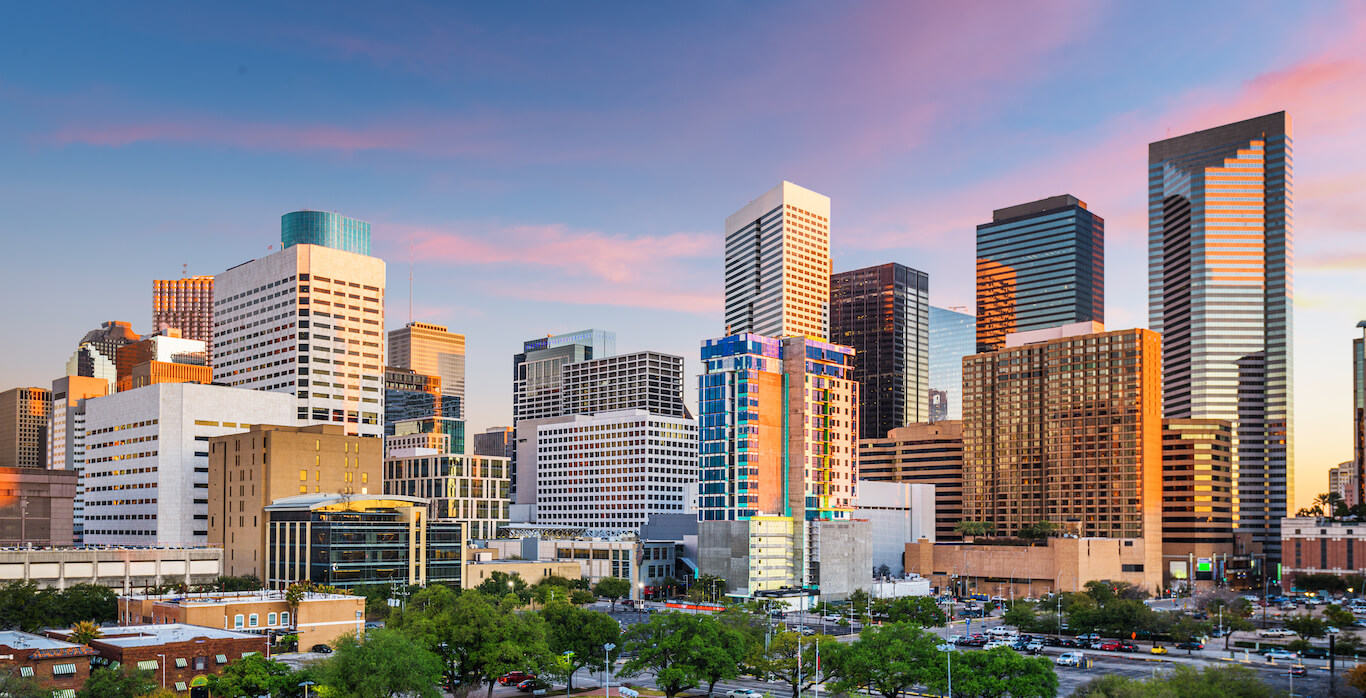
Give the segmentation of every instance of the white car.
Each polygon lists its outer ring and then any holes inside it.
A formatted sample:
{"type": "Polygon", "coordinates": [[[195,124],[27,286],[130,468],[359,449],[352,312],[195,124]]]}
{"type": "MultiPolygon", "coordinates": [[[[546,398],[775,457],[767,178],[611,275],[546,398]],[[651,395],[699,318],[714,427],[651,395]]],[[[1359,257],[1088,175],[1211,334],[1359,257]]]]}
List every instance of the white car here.
{"type": "Polygon", "coordinates": [[[1010,644],[1004,641],[997,640],[993,640],[985,644],[982,649],[987,650],[994,649],[1000,647],[1010,647],[1010,644]]]}
{"type": "Polygon", "coordinates": [[[1055,659],[1055,664],[1061,666],[1067,666],[1080,667],[1084,662],[1084,654],[1081,652],[1064,652],[1055,659]]]}
{"type": "Polygon", "coordinates": [[[1330,635],[1334,635],[1340,633],[1340,629],[1334,626],[1329,626],[1325,627],[1325,633],[1330,635]]]}
{"type": "Polygon", "coordinates": [[[951,644],[957,644],[965,638],[961,635],[954,634],[956,635],[949,635],[945,640],[946,643],[951,644]]]}
{"type": "Polygon", "coordinates": [[[1263,637],[1282,637],[1295,636],[1294,632],[1288,629],[1282,628],[1265,628],[1257,630],[1257,635],[1263,637]]]}
{"type": "Polygon", "coordinates": [[[742,688],[731,690],[726,693],[726,698],[762,698],[763,694],[755,690],[742,688]]]}
{"type": "Polygon", "coordinates": [[[823,621],[830,622],[838,622],[841,620],[841,616],[837,614],[828,614],[823,617],[823,621]]]}
{"type": "Polygon", "coordinates": [[[1295,659],[1299,656],[1296,653],[1285,650],[1276,649],[1265,652],[1264,656],[1268,659],[1295,659]]]}

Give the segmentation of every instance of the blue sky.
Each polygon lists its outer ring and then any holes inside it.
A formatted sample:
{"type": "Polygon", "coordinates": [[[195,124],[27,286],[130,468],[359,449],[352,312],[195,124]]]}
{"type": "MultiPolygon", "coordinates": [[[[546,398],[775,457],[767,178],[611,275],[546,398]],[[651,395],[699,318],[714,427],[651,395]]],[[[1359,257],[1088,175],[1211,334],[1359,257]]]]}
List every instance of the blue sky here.
{"type": "Polygon", "coordinates": [[[0,387],[51,382],[84,332],[112,318],[149,330],[151,279],[218,272],[269,251],[282,213],[302,208],[334,210],[373,222],[374,252],[389,261],[389,327],[408,321],[407,260],[415,256],[415,319],[445,324],[468,335],[471,429],[509,422],[511,356],[525,339],[589,326],[615,330],[621,350],[651,348],[685,355],[695,372],[698,341],[721,333],[721,227],[725,217],[784,178],[830,196],[836,271],[895,260],[930,272],[934,304],[972,305],[973,229],[997,208],[1061,193],[1074,193],[1107,220],[1107,325],[1146,326],[1145,153],[1152,140],[1286,108],[1295,120],[1298,500],[1324,489],[1326,467],[1350,458],[1348,346],[1366,310],[1361,186],[1366,180],[1365,14],[1359,5],[1327,3],[818,3],[553,3],[496,4],[236,3],[31,4],[13,7],[0,35],[0,226],[8,250],[0,280],[6,324],[20,336],[3,350],[0,387]]]}

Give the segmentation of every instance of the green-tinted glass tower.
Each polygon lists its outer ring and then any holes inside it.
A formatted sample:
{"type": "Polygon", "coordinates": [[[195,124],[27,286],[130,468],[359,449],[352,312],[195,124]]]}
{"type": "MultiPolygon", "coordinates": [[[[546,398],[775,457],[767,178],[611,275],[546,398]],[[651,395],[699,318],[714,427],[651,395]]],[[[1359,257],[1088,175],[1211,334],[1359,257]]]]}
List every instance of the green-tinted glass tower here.
{"type": "Polygon", "coordinates": [[[299,244],[312,244],[364,255],[370,255],[370,223],[331,212],[303,210],[285,214],[282,218],[282,249],[299,244]]]}

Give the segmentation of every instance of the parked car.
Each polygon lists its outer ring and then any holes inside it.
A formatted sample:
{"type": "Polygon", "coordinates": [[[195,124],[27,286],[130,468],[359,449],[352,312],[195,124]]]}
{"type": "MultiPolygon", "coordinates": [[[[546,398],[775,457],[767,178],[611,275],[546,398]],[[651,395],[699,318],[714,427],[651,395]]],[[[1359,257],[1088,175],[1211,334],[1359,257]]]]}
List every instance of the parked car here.
{"type": "Polygon", "coordinates": [[[1263,637],[1287,637],[1296,635],[1293,631],[1285,628],[1264,628],[1257,631],[1258,636],[1263,637]]]}
{"type": "Polygon", "coordinates": [[[1078,667],[1082,666],[1085,660],[1083,652],[1064,652],[1055,659],[1055,664],[1061,666],[1069,666],[1078,667]]]}
{"type": "Polygon", "coordinates": [[[1277,648],[1264,651],[1262,655],[1268,659],[1296,659],[1299,657],[1296,653],[1286,650],[1277,648]]]}
{"type": "Polygon", "coordinates": [[[763,694],[755,690],[742,688],[728,691],[726,694],[726,698],[762,698],[763,694]]]}
{"type": "Polygon", "coordinates": [[[1307,676],[1307,668],[1301,664],[1300,664],[1290,666],[1288,672],[1290,676],[1307,676]]]}
{"type": "Polygon", "coordinates": [[[1007,642],[999,640],[993,640],[982,645],[984,650],[989,650],[1002,647],[1011,647],[1007,642]]]}
{"type": "Polygon", "coordinates": [[[841,621],[841,615],[832,613],[830,614],[826,614],[823,618],[824,621],[833,623],[841,621]]]}
{"type": "Polygon", "coordinates": [[[1100,640],[1101,638],[1100,634],[1095,632],[1080,635],[1078,635],[1076,639],[1084,641],[1089,641],[1100,640]]]}
{"type": "Polygon", "coordinates": [[[1139,649],[1137,645],[1128,641],[1122,641],[1118,643],[1118,651],[1125,652],[1135,652],[1139,649]]]}
{"type": "Polygon", "coordinates": [[[1059,647],[1070,648],[1077,648],[1079,649],[1090,645],[1078,639],[1074,638],[1062,638],[1059,642],[1059,647]]]}
{"type": "Polygon", "coordinates": [[[315,653],[325,654],[329,654],[333,652],[333,649],[329,646],[325,644],[317,644],[312,647],[311,651],[315,653]]]}
{"type": "Polygon", "coordinates": [[[1322,647],[1310,647],[1303,649],[1300,653],[1301,658],[1321,659],[1327,659],[1329,655],[1327,649],[1322,647]]]}
{"type": "Polygon", "coordinates": [[[1043,652],[1044,647],[1043,643],[1037,640],[1035,640],[1025,644],[1023,650],[1033,654],[1039,654],[1043,652]]]}
{"type": "Polygon", "coordinates": [[[537,677],[535,674],[521,671],[516,671],[505,674],[497,679],[500,685],[516,685],[528,679],[537,677]]]}
{"type": "Polygon", "coordinates": [[[1121,643],[1117,641],[1107,641],[1099,643],[1099,646],[1093,646],[1093,649],[1099,649],[1105,651],[1117,651],[1121,648],[1121,643]]]}
{"type": "Polygon", "coordinates": [[[1339,628],[1330,625],[1325,627],[1325,633],[1329,635],[1334,635],[1340,633],[1339,628]]]}
{"type": "Polygon", "coordinates": [[[1156,645],[1151,648],[1150,652],[1155,655],[1165,655],[1168,653],[1168,649],[1165,647],[1156,645]]]}
{"type": "Polygon", "coordinates": [[[816,631],[813,629],[802,625],[799,631],[803,636],[810,636],[814,635],[816,631]]]}
{"type": "Polygon", "coordinates": [[[1204,644],[1198,641],[1188,641],[1186,642],[1182,642],[1175,645],[1175,649],[1188,650],[1201,650],[1204,648],[1204,644]]]}
{"type": "Polygon", "coordinates": [[[540,690],[548,690],[551,686],[550,682],[534,677],[524,680],[516,685],[517,690],[524,692],[532,692],[540,690]]]}
{"type": "Polygon", "coordinates": [[[953,635],[949,635],[945,640],[946,643],[951,644],[958,644],[965,638],[960,635],[955,634],[953,635]]]}

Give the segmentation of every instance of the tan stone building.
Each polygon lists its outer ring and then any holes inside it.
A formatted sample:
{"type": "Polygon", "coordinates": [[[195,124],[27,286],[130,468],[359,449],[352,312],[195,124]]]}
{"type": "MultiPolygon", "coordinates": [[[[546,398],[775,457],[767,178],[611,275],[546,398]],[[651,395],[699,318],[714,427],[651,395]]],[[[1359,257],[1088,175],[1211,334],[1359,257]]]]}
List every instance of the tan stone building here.
{"type": "Polygon", "coordinates": [[[1089,538],[1052,538],[1044,545],[1018,545],[934,544],[924,540],[907,544],[904,561],[906,570],[930,579],[933,586],[959,594],[980,594],[1010,598],[1036,597],[1057,590],[1069,592],[1080,590],[1088,581],[1107,580],[1128,582],[1151,593],[1158,592],[1163,580],[1161,572],[1147,561],[1150,556],[1143,539],[1089,538]]]}
{"type": "Polygon", "coordinates": [[[49,390],[36,387],[22,387],[0,392],[0,467],[21,467],[46,468],[49,430],[52,411],[52,396],[49,390]]]}
{"type": "Polygon", "coordinates": [[[289,604],[283,591],[270,590],[250,592],[218,592],[190,594],[121,596],[117,602],[118,624],[125,625],[180,623],[264,635],[298,633],[300,648],[305,650],[317,644],[329,644],[347,633],[364,634],[365,597],[327,593],[306,593],[295,608],[289,604]]]}
{"type": "Polygon", "coordinates": [[[76,472],[24,467],[0,467],[0,546],[70,546],[73,542],[73,504],[77,486],[76,472]]]}
{"type": "Polygon", "coordinates": [[[346,434],[342,425],[323,424],[303,427],[255,425],[248,432],[212,438],[209,445],[209,544],[225,548],[225,574],[266,577],[266,519],[263,509],[277,499],[303,494],[330,493],[363,495],[382,492],[383,440],[346,434]]]}
{"type": "Polygon", "coordinates": [[[859,479],[866,480],[935,485],[935,538],[942,542],[961,540],[961,535],[954,529],[963,519],[963,421],[950,420],[931,423],[919,423],[893,429],[883,438],[859,440],[859,479]]]}
{"type": "Polygon", "coordinates": [[[564,560],[550,560],[544,561],[495,559],[493,551],[487,550],[474,551],[474,560],[466,562],[462,582],[462,588],[469,589],[476,587],[492,576],[494,572],[503,572],[510,575],[516,575],[530,585],[535,585],[546,577],[554,575],[573,580],[581,578],[582,568],[577,562],[564,560]]]}

